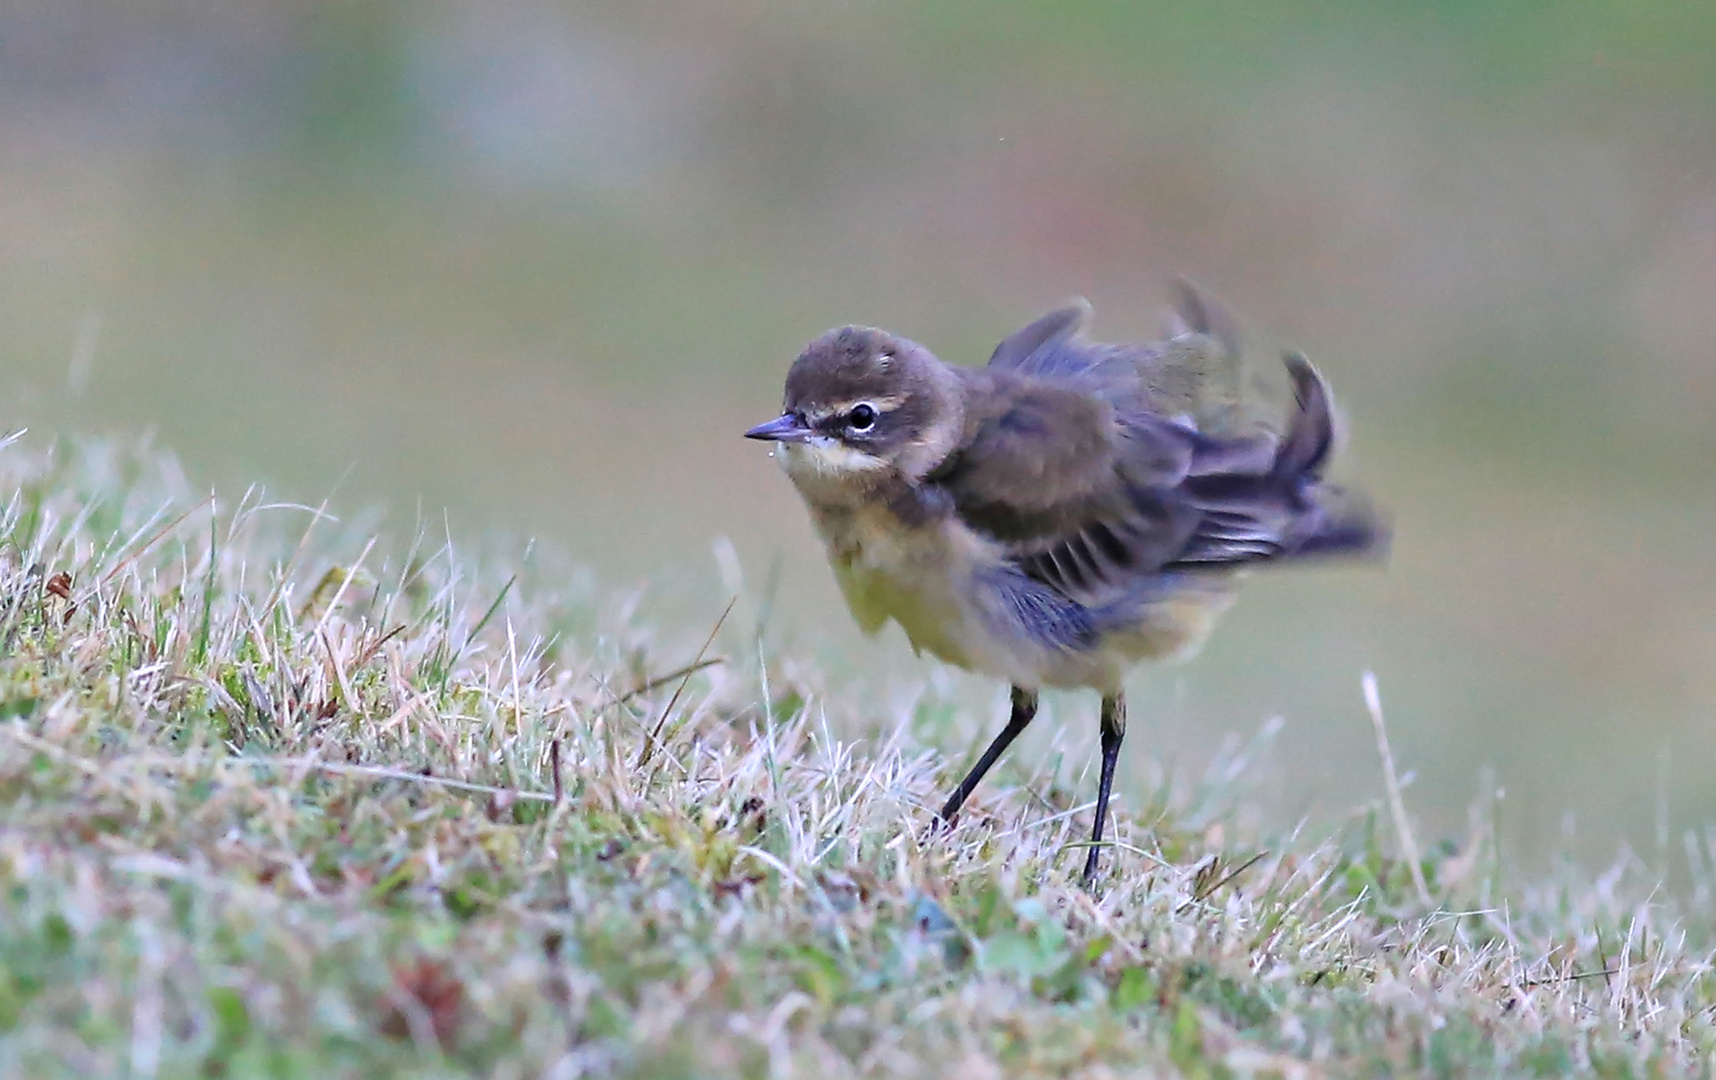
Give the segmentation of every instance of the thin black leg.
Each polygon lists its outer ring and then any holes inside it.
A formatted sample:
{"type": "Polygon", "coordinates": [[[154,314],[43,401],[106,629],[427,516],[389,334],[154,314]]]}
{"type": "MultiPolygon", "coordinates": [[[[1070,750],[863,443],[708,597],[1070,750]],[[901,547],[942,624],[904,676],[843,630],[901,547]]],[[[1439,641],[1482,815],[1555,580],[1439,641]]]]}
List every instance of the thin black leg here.
{"type": "Polygon", "coordinates": [[[990,744],[941,809],[939,817],[944,824],[952,824],[963,803],[1000,756],[1034,718],[1038,705],[1038,692],[1014,686],[1011,690],[1011,712],[1006,727],[990,744]]]}
{"type": "Polygon", "coordinates": [[[1082,883],[1088,888],[1095,878],[1115,769],[1126,726],[1126,708],[1123,694],[1103,697],[1101,708],[1101,765],[1099,787],[1092,838],[1082,875],[1082,883]]]}

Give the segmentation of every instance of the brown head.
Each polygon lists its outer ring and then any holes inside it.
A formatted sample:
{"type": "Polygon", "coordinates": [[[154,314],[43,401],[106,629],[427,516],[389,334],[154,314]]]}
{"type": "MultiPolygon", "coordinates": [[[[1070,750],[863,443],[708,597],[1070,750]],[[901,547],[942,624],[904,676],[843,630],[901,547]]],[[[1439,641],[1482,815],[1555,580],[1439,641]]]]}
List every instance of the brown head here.
{"type": "Polygon", "coordinates": [[[787,376],[781,416],[744,432],[747,437],[782,444],[787,469],[802,489],[808,484],[869,487],[892,475],[919,479],[942,461],[958,441],[963,421],[959,375],[920,345],[878,329],[852,326],[832,330],[812,342],[792,365],[787,376]]]}

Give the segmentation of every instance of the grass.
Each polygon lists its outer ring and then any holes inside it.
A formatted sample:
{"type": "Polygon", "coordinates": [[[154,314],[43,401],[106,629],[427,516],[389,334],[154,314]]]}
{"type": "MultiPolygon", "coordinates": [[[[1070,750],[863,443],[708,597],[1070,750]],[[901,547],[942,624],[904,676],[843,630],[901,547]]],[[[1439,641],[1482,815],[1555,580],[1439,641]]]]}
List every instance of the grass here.
{"type": "Polygon", "coordinates": [[[1159,791],[1141,813],[1122,816],[1096,892],[1076,887],[1089,811],[1083,786],[1014,761],[978,793],[957,830],[937,835],[928,821],[980,729],[931,692],[882,716],[860,695],[825,692],[815,670],[704,626],[658,637],[636,624],[635,606],[540,567],[475,566],[442,541],[398,545],[305,509],[198,497],[160,454],[102,444],[33,448],[27,439],[0,450],[0,1062],[12,1076],[989,1077],[1164,1075],[1706,1075],[1716,1006],[1709,862],[1692,856],[1693,887],[1667,899],[1655,871],[1628,854],[1593,879],[1569,864],[1535,883],[1509,880],[1480,807],[1468,837],[1426,848],[1415,868],[1395,857],[1405,819],[1389,803],[1320,828],[1256,826],[1242,779],[1269,734],[1224,759],[1197,789],[1159,791]]]}

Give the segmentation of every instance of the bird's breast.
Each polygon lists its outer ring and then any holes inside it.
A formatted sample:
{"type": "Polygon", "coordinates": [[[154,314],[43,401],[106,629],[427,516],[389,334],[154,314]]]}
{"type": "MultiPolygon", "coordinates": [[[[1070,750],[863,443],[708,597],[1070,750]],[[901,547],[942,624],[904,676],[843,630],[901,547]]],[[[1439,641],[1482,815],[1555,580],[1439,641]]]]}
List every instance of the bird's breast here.
{"type": "Polygon", "coordinates": [[[953,518],[940,518],[914,524],[904,520],[882,499],[833,506],[810,503],[812,518],[826,546],[830,564],[854,618],[866,633],[876,633],[889,619],[899,624],[916,650],[966,668],[986,666],[973,654],[982,636],[971,606],[971,583],[978,568],[999,561],[999,552],[953,518]]]}

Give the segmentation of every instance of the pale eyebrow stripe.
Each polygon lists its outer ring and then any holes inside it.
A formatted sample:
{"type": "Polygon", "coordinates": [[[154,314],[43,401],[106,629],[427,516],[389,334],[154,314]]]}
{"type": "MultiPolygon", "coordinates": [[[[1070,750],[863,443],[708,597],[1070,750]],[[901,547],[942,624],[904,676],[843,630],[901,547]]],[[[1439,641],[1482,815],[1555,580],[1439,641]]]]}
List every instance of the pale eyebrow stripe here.
{"type": "Polygon", "coordinates": [[[818,410],[804,410],[808,419],[819,420],[848,412],[859,404],[869,404],[880,413],[888,412],[905,403],[905,397],[897,395],[889,396],[856,398],[837,403],[818,410]]]}

